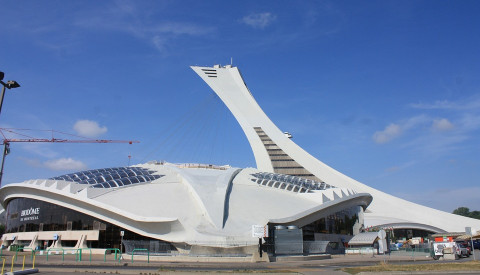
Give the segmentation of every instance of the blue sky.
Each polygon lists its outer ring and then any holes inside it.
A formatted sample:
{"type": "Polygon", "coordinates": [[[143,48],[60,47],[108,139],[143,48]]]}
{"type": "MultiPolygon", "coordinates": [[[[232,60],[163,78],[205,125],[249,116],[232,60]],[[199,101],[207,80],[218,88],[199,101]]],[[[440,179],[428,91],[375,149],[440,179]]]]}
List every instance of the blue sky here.
{"type": "MultiPolygon", "coordinates": [[[[188,66],[232,63],[240,68],[247,84],[262,108],[281,130],[292,132],[295,142],[319,159],[338,170],[368,185],[400,197],[450,212],[461,205],[480,211],[480,34],[480,2],[475,1],[85,1],[2,1],[0,61],[0,70],[5,72],[5,80],[16,79],[23,87],[7,91],[0,119],[0,128],[50,129],[91,138],[123,140],[140,140],[139,144],[98,144],[14,143],[7,158],[3,184],[38,178],[46,178],[80,170],[127,165],[131,154],[131,165],[155,159],[173,162],[198,162],[250,167],[255,165],[253,155],[240,128],[221,102],[188,66]]],[[[48,137],[48,132],[28,132],[33,137],[48,137]]],[[[57,138],[75,138],[58,134],[57,138]]]]}

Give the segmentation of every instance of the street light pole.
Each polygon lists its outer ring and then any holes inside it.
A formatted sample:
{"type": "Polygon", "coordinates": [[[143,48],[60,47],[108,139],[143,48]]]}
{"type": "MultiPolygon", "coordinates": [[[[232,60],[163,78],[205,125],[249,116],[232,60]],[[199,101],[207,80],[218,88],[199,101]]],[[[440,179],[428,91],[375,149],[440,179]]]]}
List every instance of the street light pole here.
{"type": "MultiPolygon", "coordinates": [[[[6,87],[7,86],[3,85],[2,84],[2,89],[0,97],[0,114],[1,112],[1,111],[3,103],[4,96],[6,87]]],[[[2,83],[3,84],[3,80],[2,83]]]]}
{"type": "MultiPolygon", "coordinates": [[[[0,84],[2,84],[2,88],[0,98],[0,114],[2,109],[4,97],[6,89],[7,88],[9,89],[21,87],[19,83],[13,80],[10,80],[5,83],[3,80],[4,78],[4,72],[0,72],[0,84]]],[[[9,143],[5,140],[4,139],[3,145],[4,145],[1,163],[0,174],[0,187],[1,187],[3,175],[4,165],[6,155],[10,152],[9,143]]]]}
{"type": "Polygon", "coordinates": [[[10,80],[5,83],[3,80],[4,76],[4,72],[0,72],[0,84],[2,84],[2,89],[0,97],[0,113],[1,113],[4,97],[5,92],[6,88],[9,89],[16,88],[20,87],[20,84],[17,82],[13,80],[10,80]]]}

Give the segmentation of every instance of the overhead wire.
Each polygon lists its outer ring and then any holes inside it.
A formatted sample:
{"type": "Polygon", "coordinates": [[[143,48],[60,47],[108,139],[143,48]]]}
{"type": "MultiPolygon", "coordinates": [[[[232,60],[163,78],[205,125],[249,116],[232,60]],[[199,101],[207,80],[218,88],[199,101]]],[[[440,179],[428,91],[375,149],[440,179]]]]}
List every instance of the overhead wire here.
{"type": "MultiPolygon", "coordinates": [[[[165,130],[161,132],[162,134],[158,139],[154,139],[150,143],[145,145],[145,147],[148,152],[144,153],[145,155],[141,160],[141,162],[145,162],[147,159],[153,155],[157,155],[165,149],[166,145],[174,139],[178,142],[179,140],[183,140],[184,133],[185,128],[194,118],[199,116],[209,103],[214,99],[216,95],[212,93],[207,97],[192,108],[187,109],[187,111],[180,118],[173,121],[165,130]],[[151,148],[151,146],[155,140],[161,140],[155,147],[151,148]]],[[[173,150],[178,149],[178,143],[177,146],[169,146],[170,148],[169,152],[172,152],[173,150]]],[[[167,153],[166,156],[171,154],[167,153]]]]}

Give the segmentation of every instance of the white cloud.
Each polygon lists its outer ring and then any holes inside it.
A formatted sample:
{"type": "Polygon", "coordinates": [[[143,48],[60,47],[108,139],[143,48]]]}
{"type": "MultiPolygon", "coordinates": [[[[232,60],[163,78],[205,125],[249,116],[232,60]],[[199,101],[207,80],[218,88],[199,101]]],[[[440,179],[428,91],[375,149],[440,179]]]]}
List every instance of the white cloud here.
{"type": "Polygon", "coordinates": [[[429,124],[432,120],[428,116],[422,115],[418,115],[404,120],[399,123],[392,123],[388,125],[385,129],[380,131],[376,131],[373,136],[373,139],[376,143],[381,144],[387,143],[396,138],[407,131],[412,129],[417,128],[422,125],[429,124]]]}
{"type": "MultiPolygon", "coordinates": [[[[416,161],[409,161],[409,162],[401,164],[402,165],[391,166],[393,167],[388,167],[385,171],[387,174],[394,173],[398,172],[407,168],[414,166],[416,163],[416,161]]],[[[385,176],[386,174],[385,174],[381,176],[385,176]]]]}
{"type": "Polygon", "coordinates": [[[29,143],[24,143],[20,144],[20,147],[24,150],[31,153],[47,158],[53,158],[58,156],[58,154],[56,151],[52,150],[52,148],[51,144],[39,143],[27,142],[29,143]]]}
{"type": "Polygon", "coordinates": [[[463,114],[462,118],[459,121],[460,126],[461,126],[463,131],[474,131],[480,128],[480,114],[466,113],[467,114],[463,114]]]}
{"type": "Polygon", "coordinates": [[[208,35],[215,32],[216,28],[196,23],[173,21],[163,21],[159,23],[152,23],[149,19],[151,16],[152,10],[139,7],[132,3],[125,3],[121,2],[115,2],[115,5],[103,10],[98,10],[93,12],[89,12],[88,16],[78,16],[73,24],[79,28],[88,29],[93,29],[103,31],[113,31],[122,32],[151,44],[160,52],[164,54],[168,52],[167,46],[171,45],[175,41],[181,36],[199,36],[208,35]]]}
{"type": "Polygon", "coordinates": [[[269,12],[265,12],[263,13],[253,13],[242,18],[241,21],[245,24],[250,26],[254,28],[263,29],[274,21],[276,20],[276,16],[272,14],[269,12]]]}
{"type": "Polygon", "coordinates": [[[431,110],[431,109],[452,110],[469,110],[480,109],[480,95],[475,95],[468,98],[456,101],[440,100],[436,101],[433,103],[422,103],[410,104],[409,106],[413,108],[431,110]]]}
{"type": "Polygon", "coordinates": [[[454,125],[447,119],[443,118],[444,119],[438,119],[434,120],[432,125],[432,129],[438,131],[448,131],[454,129],[454,125]]]}
{"type": "Polygon", "coordinates": [[[46,168],[52,170],[58,171],[62,171],[73,170],[78,171],[87,169],[87,165],[80,161],[69,158],[63,158],[48,160],[43,162],[38,159],[33,158],[29,158],[19,157],[20,160],[24,161],[27,166],[38,168],[46,168]]]}
{"type": "Polygon", "coordinates": [[[382,144],[386,143],[399,136],[402,132],[401,127],[397,124],[391,123],[393,124],[388,125],[384,130],[375,132],[373,136],[374,141],[377,143],[382,144]]]}
{"type": "Polygon", "coordinates": [[[401,123],[401,126],[403,130],[406,130],[414,128],[419,126],[424,125],[431,123],[432,119],[429,117],[425,115],[419,115],[417,116],[411,117],[401,123]]]}
{"type": "Polygon", "coordinates": [[[69,158],[59,158],[61,159],[51,160],[46,161],[42,164],[47,168],[53,170],[73,170],[77,171],[81,170],[85,170],[87,167],[83,162],[69,158]]]}
{"type": "Polygon", "coordinates": [[[157,35],[156,35],[152,38],[152,42],[157,49],[158,50],[161,52],[165,52],[167,48],[168,43],[168,39],[167,39],[164,37],[157,35]]]}
{"type": "Polygon", "coordinates": [[[21,157],[19,157],[17,158],[25,162],[28,166],[35,167],[41,167],[43,166],[40,160],[36,159],[32,159],[21,157]]]}
{"type": "Polygon", "coordinates": [[[104,127],[100,127],[98,123],[94,121],[86,120],[80,120],[75,123],[73,128],[78,134],[86,137],[90,137],[92,138],[97,137],[107,132],[107,127],[103,126],[104,127]]]}

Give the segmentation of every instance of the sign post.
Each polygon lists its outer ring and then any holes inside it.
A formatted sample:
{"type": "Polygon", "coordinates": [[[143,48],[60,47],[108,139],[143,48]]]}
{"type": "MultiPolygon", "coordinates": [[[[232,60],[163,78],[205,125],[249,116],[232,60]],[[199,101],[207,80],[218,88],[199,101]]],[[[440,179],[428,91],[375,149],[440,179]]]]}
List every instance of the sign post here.
{"type": "Polygon", "coordinates": [[[466,236],[467,235],[471,236],[470,237],[471,244],[473,257],[474,257],[474,261],[476,260],[475,257],[475,251],[473,241],[473,236],[472,232],[471,227],[465,227],[466,236]]]}
{"type": "Polygon", "coordinates": [[[123,242],[124,232],[122,229],[120,232],[121,237],[121,241],[119,249],[120,251],[121,259],[123,259],[123,251],[122,246],[123,242]]]}
{"type": "Polygon", "coordinates": [[[262,242],[262,238],[264,237],[268,237],[268,225],[263,226],[261,225],[252,225],[252,237],[257,238],[259,239],[259,243],[258,247],[259,251],[259,256],[262,257],[263,255],[262,242]]]}

